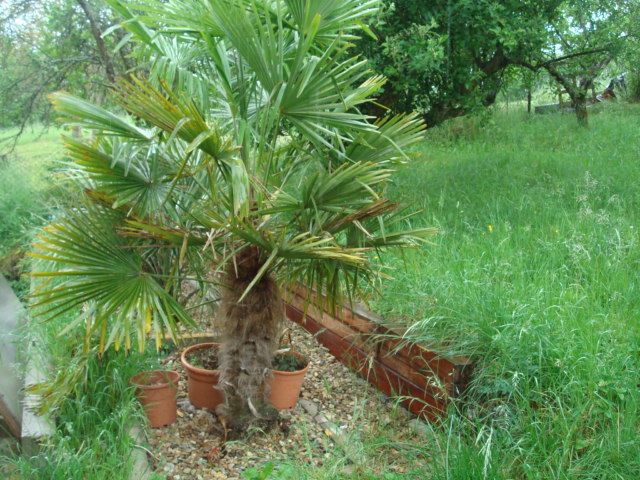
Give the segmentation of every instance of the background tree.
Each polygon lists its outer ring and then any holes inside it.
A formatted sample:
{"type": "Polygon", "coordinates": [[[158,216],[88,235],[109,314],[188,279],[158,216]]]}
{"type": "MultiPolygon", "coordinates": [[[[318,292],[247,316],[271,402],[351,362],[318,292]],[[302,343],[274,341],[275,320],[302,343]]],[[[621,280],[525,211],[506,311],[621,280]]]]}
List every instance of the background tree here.
{"type": "Polygon", "coordinates": [[[629,38],[629,32],[638,28],[629,19],[637,10],[640,5],[636,0],[629,0],[605,2],[598,0],[572,0],[561,5],[560,12],[549,25],[547,43],[539,50],[532,50],[520,60],[514,61],[534,71],[545,70],[553,80],[565,90],[571,99],[579,124],[586,126],[588,122],[586,105],[589,92],[593,87],[596,79],[622,50],[624,44],[629,38]]]}
{"type": "Polygon", "coordinates": [[[463,115],[493,103],[500,88],[505,69],[516,60],[525,57],[531,50],[538,51],[546,45],[546,28],[559,13],[557,0],[537,1],[501,0],[441,0],[430,2],[415,0],[384,1],[385,6],[372,28],[377,40],[364,37],[359,46],[376,71],[387,76],[389,81],[380,100],[381,104],[395,111],[421,110],[428,125],[434,125],[446,119],[463,115]]]}
{"type": "Polygon", "coordinates": [[[52,91],[62,89],[89,97],[98,102],[104,97],[105,89],[116,77],[133,67],[127,56],[128,46],[116,52],[116,45],[125,36],[117,31],[103,37],[103,33],[109,30],[116,22],[114,15],[102,0],[49,0],[42,2],[33,2],[25,0],[14,0],[6,5],[0,26],[0,64],[2,68],[0,78],[0,127],[20,126],[18,134],[31,122],[48,123],[50,108],[45,96],[52,91]]]}

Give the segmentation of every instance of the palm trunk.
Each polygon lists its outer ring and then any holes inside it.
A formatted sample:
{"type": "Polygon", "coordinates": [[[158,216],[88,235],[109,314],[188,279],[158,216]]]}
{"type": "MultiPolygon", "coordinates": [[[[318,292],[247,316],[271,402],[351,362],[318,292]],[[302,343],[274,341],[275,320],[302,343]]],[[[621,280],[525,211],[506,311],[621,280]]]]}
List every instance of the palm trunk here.
{"type": "Polygon", "coordinates": [[[268,393],[266,383],[271,373],[271,367],[280,325],[284,317],[282,299],[277,285],[268,275],[264,276],[240,302],[241,297],[261,267],[258,249],[247,249],[237,255],[236,261],[228,270],[218,319],[222,335],[222,344],[219,349],[218,358],[220,372],[220,387],[225,395],[225,403],[219,407],[217,413],[233,428],[241,430],[257,419],[274,420],[278,413],[265,397],[268,393]]]}

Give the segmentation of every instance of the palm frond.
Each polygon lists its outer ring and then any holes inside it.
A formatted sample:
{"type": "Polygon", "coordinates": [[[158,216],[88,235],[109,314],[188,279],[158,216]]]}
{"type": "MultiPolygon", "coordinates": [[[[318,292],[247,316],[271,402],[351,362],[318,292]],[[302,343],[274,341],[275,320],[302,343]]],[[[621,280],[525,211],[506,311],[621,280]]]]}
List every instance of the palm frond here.
{"type": "Polygon", "coordinates": [[[189,144],[187,151],[197,148],[205,152],[218,162],[220,166],[225,166],[224,162],[235,155],[238,151],[238,147],[234,145],[230,138],[225,138],[215,125],[209,126],[201,113],[193,102],[185,98],[181,98],[175,94],[165,85],[166,96],[156,89],[147,81],[134,77],[132,82],[121,80],[116,84],[116,99],[127,111],[169,133],[177,136],[189,144]]]}
{"type": "Polygon", "coordinates": [[[141,151],[133,145],[115,141],[109,144],[110,154],[88,146],[74,139],[67,137],[63,137],[64,144],[70,158],[88,177],[96,186],[99,192],[105,193],[112,201],[113,209],[125,205],[130,205],[136,215],[147,216],[158,211],[161,207],[165,198],[169,191],[169,172],[157,152],[141,151]]]}
{"type": "Polygon", "coordinates": [[[363,132],[350,144],[346,151],[346,156],[353,161],[368,161],[374,163],[394,163],[408,159],[407,148],[424,139],[424,131],[425,127],[423,119],[416,114],[400,115],[386,117],[375,122],[376,130],[363,132]]]}
{"type": "Polygon", "coordinates": [[[317,15],[320,19],[317,34],[324,43],[333,41],[336,37],[338,31],[342,41],[352,41],[358,39],[356,32],[366,28],[362,23],[362,17],[374,15],[378,11],[379,0],[362,1],[358,0],[284,0],[292,15],[299,30],[304,33],[308,30],[310,24],[317,15]]]}
{"type": "Polygon", "coordinates": [[[283,80],[283,41],[278,42],[274,37],[273,25],[267,21],[265,25],[261,25],[261,21],[254,22],[250,20],[258,19],[267,12],[262,2],[253,2],[246,6],[244,0],[231,0],[227,2],[211,2],[212,15],[216,22],[217,26],[223,33],[226,40],[233,46],[254,72],[262,87],[269,92],[273,90],[275,86],[283,80]],[[249,15],[248,8],[253,9],[253,15],[249,15]]]}
{"type": "Polygon", "coordinates": [[[115,135],[134,140],[149,141],[152,137],[152,130],[140,128],[130,122],[102,108],[64,92],[57,92],[50,95],[50,99],[56,111],[61,114],[60,120],[69,126],[95,129],[107,135],[115,135]]]}
{"type": "Polygon", "coordinates": [[[350,213],[365,205],[371,204],[372,199],[376,201],[377,197],[374,189],[383,184],[390,178],[392,171],[367,162],[365,163],[343,164],[331,172],[319,171],[302,179],[298,194],[283,192],[279,192],[272,203],[272,207],[261,211],[265,214],[284,212],[304,214],[305,209],[311,212],[323,212],[350,213]]]}
{"type": "Polygon", "coordinates": [[[127,25],[144,25],[154,29],[158,28],[158,18],[162,21],[161,27],[170,32],[182,34],[206,31],[208,35],[218,36],[222,34],[213,20],[211,13],[210,2],[187,0],[146,0],[142,2],[138,1],[106,0],[109,5],[127,20],[127,25]]]}
{"type": "Polygon", "coordinates": [[[35,307],[40,309],[40,315],[47,317],[57,316],[84,305],[97,304],[96,313],[91,318],[92,326],[87,328],[87,335],[92,336],[97,331],[103,331],[100,342],[102,350],[121,340],[129,347],[131,336],[137,331],[138,347],[143,348],[148,319],[156,335],[177,335],[177,323],[194,326],[194,322],[184,309],[162,285],[162,279],[154,276],[146,265],[141,251],[116,232],[117,227],[122,219],[118,213],[96,205],[85,205],[68,212],[56,222],[48,226],[39,239],[30,255],[46,262],[51,268],[30,273],[36,277],[56,279],[60,283],[31,293],[35,307]]]}

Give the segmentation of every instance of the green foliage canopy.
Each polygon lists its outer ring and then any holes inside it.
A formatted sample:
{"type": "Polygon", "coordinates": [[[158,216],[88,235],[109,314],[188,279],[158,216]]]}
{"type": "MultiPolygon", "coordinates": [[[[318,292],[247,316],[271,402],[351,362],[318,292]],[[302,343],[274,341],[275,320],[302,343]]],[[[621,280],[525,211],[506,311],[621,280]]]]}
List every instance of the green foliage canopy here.
{"type": "Polygon", "coordinates": [[[432,125],[446,119],[471,112],[484,105],[492,104],[500,88],[503,72],[513,61],[545,47],[547,26],[558,14],[559,0],[534,1],[506,0],[441,0],[430,2],[411,0],[388,1],[372,28],[378,40],[363,38],[359,45],[376,70],[390,78],[380,102],[394,111],[409,111],[415,109],[423,112],[427,124],[432,125]]]}

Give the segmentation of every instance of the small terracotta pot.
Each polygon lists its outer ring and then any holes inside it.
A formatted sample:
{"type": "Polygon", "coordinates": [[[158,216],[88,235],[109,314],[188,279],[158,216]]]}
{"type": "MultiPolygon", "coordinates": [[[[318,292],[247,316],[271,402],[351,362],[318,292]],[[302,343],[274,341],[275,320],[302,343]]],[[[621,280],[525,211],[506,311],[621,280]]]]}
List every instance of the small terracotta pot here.
{"type": "Polygon", "coordinates": [[[276,370],[272,370],[272,376],[268,380],[271,390],[268,396],[269,401],[273,404],[276,409],[280,410],[291,409],[295,407],[298,401],[305,374],[309,368],[310,364],[307,358],[297,352],[288,352],[306,363],[306,366],[300,370],[292,372],[288,372],[276,370]]]}
{"type": "Polygon", "coordinates": [[[202,343],[191,346],[184,350],[181,356],[181,362],[187,372],[188,386],[188,397],[191,404],[198,408],[207,408],[213,411],[220,404],[224,402],[224,397],[222,392],[214,387],[218,386],[219,370],[208,370],[196,367],[190,364],[187,359],[190,352],[201,349],[209,349],[220,344],[214,343],[202,343]]]}
{"type": "Polygon", "coordinates": [[[176,419],[177,407],[177,387],[180,376],[178,372],[172,371],[155,370],[151,371],[141,372],[130,379],[130,384],[136,388],[136,393],[143,407],[152,428],[157,428],[174,423],[176,419]]]}

